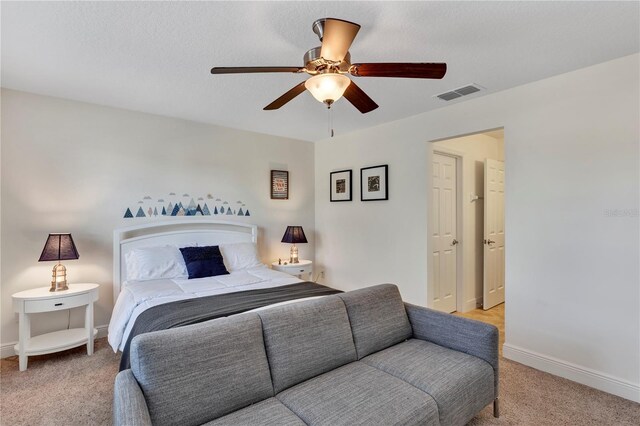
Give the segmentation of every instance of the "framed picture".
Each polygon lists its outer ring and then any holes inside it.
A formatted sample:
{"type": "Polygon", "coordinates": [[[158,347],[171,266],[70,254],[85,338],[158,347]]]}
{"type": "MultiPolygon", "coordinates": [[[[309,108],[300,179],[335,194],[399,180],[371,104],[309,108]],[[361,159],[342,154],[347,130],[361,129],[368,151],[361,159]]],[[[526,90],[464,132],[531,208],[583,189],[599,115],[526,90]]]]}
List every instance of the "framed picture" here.
{"type": "Polygon", "coordinates": [[[288,171],[275,170],[271,170],[271,199],[275,199],[286,200],[289,198],[289,175],[288,171]]]}
{"type": "Polygon", "coordinates": [[[361,201],[388,200],[388,165],[377,166],[362,168],[360,169],[361,191],[361,201]]]}
{"type": "Polygon", "coordinates": [[[332,172],[330,174],[330,202],[348,201],[352,201],[352,170],[344,170],[332,172]]]}

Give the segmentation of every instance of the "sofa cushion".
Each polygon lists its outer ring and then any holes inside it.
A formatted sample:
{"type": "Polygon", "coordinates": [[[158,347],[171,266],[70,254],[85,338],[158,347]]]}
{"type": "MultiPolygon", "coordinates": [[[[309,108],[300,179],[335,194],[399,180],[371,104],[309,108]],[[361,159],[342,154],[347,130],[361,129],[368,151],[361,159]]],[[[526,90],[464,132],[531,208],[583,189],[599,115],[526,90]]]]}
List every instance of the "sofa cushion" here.
{"type": "Polygon", "coordinates": [[[134,338],[131,347],[131,369],[144,394],[153,425],[198,425],[270,397],[274,395],[263,342],[261,322],[256,313],[249,313],[179,328],[143,334],[134,338]]]}
{"type": "Polygon", "coordinates": [[[384,284],[345,293],[338,295],[346,305],[357,351],[358,359],[408,339],[412,336],[412,329],[407,316],[406,311],[397,286],[390,284],[384,284]]]}
{"type": "Polygon", "coordinates": [[[416,339],[415,338],[364,358],[360,361],[401,379],[432,396],[438,404],[440,423],[444,425],[464,425],[479,411],[494,400],[494,385],[493,368],[485,361],[473,356],[442,347],[430,342],[416,339]]]}
{"type": "Polygon", "coordinates": [[[323,298],[275,307],[258,312],[262,322],[265,345],[275,392],[277,393],[287,388],[310,378],[331,370],[355,360],[356,354],[348,318],[344,303],[337,296],[328,296],[323,298]]]}
{"type": "Polygon", "coordinates": [[[205,424],[205,426],[231,426],[248,425],[297,426],[305,426],[305,423],[285,406],[275,398],[270,398],[263,401],[222,417],[205,424]]]}
{"type": "Polygon", "coordinates": [[[360,362],[354,362],[299,384],[278,394],[276,397],[308,425],[428,425],[438,425],[438,408],[432,397],[407,383],[384,372],[360,362]]]}

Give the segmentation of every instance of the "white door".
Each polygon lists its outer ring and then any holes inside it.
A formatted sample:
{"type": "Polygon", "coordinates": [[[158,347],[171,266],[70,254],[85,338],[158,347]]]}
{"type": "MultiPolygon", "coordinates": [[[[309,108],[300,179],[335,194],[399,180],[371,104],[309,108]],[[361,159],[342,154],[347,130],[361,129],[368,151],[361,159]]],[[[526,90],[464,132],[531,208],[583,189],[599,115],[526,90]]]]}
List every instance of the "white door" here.
{"type": "Polygon", "coordinates": [[[489,159],[485,159],[484,178],[484,263],[483,302],[483,309],[487,310],[505,301],[505,241],[504,218],[504,162],[489,159]]]}
{"type": "Polygon", "coordinates": [[[433,172],[432,205],[431,213],[432,221],[432,234],[431,238],[432,256],[432,308],[450,313],[456,310],[456,250],[457,246],[456,235],[457,204],[456,189],[456,158],[445,155],[434,153],[432,168],[433,172]]]}

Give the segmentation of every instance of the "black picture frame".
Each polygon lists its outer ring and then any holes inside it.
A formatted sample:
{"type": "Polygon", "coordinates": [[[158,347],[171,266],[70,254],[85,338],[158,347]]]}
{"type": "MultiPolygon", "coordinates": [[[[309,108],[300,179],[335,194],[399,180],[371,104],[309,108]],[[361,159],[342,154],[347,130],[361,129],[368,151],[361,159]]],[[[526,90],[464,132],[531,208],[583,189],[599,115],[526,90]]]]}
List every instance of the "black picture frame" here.
{"type": "Polygon", "coordinates": [[[271,199],[284,200],[289,200],[289,172],[281,170],[271,170],[271,199]]]}
{"type": "Polygon", "coordinates": [[[330,173],[330,202],[337,202],[352,201],[352,194],[353,190],[352,179],[352,169],[348,169],[344,170],[336,171],[330,173]],[[343,189],[346,195],[344,196],[338,195],[340,189],[343,189]],[[343,187],[340,187],[340,180],[345,180],[342,183],[343,187]]]}
{"type": "Polygon", "coordinates": [[[381,201],[389,199],[388,182],[388,165],[379,165],[377,166],[366,167],[360,169],[360,190],[361,201],[381,201]],[[378,192],[381,194],[376,194],[378,192]]]}

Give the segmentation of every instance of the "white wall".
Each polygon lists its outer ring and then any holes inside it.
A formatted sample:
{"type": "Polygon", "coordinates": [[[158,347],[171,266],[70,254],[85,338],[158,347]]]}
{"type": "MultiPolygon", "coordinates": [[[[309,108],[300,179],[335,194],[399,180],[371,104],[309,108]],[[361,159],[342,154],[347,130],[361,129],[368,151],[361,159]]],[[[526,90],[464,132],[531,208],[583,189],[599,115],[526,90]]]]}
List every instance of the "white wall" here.
{"type": "Polygon", "coordinates": [[[445,152],[462,154],[462,175],[460,205],[462,216],[463,229],[458,231],[457,237],[460,243],[458,251],[462,256],[462,294],[458,295],[459,305],[458,310],[464,312],[471,311],[482,303],[483,291],[483,265],[484,247],[483,243],[484,213],[484,203],[482,199],[471,201],[471,196],[484,197],[484,160],[488,158],[502,161],[504,157],[503,152],[503,140],[482,134],[476,134],[468,136],[435,142],[429,146],[434,150],[445,152]]]}
{"type": "Polygon", "coordinates": [[[316,260],[326,271],[326,282],[345,290],[385,282],[397,282],[406,301],[427,304],[427,215],[427,176],[429,172],[428,141],[505,127],[506,188],[506,356],[640,402],[640,352],[639,189],[639,55],[634,55],[453,105],[427,113],[316,143],[316,260]],[[390,201],[329,203],[329,172],[335,169],[354,168],[355,200],[359,200],[359,167],[389,163],[390,201]]]}
{"type": "MultiPolygon", "coordinates": [[[[288,256],[289,245],[279,243],[287,225],[302,225],[310,243],[299,246],[302,258],[314,258],[314,149],[311,143],[241,131],[181,120],[7,90],[2,90],[1,201],[2,212],[1,305],[1,341],[4,346],[17,340],[17,315],[12,312],[11,294],[22,290],[49,285],[52,262],[37,262],[48,232],[71,232],[80,253],[80,260],[65,262],[70,282],[96,282],[101,284],[95,315],[96,325],[108,324],[112,307],[112,232],[115,228],[153,219],[123,219],[123,212],[145,195],[166,197],[168,193],[213,194],[233,202],[242,199],[250,209],[251,217],[225,216],[221,219],[253,223],[259,225],[260,255],[265,262],[288,256]],[[288,201],[270,199],[270,169],[284,169],[290,171],[290,197],[288,201]]],[[[67,312],[38,315],[32,323],[34,335],[67,326],[67,312]]],[[[72,324],[82,324],[82,309],[72,311],[72,324]]]]}

